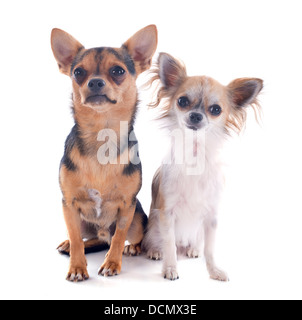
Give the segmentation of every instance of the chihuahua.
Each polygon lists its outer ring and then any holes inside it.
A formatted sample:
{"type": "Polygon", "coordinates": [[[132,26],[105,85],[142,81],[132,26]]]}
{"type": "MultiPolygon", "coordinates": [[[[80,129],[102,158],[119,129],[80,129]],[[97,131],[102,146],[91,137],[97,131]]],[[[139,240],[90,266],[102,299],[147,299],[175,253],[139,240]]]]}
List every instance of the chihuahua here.
{"type": "Polygon", "coordinates": [[[150,259],[159,260],[163,258],[163,276],[171,281],[179,278],[177,268],[177,252],[181,251],[191,258],[198,258],[203,250],[210,278],[215,280],[228,281],[228,275],[216,266],[213,255],[214,243],[217,224],[218,203],[224,182],[219,155],[223,143],[232,130],[240,132],[245,124],[247,114],[246,108],[251,105],[255,111],[260,111],[260,106],[256,98],[263,87],[263,81],[255,78],[246,78],[238,79],[225,86],[206,76],[194,77],[187,76],[185,65],[166,53],[160,53],[154,76],[150,81],[150,85],[155,81],[160,82],[160,88],[157,92],[157,100],[152,107],[157,107],[163,102],[161,118],[176,142],[171,144],[168,157],[164,160],[162,165],[155,175],[153,182],[151,211],[146,235],[143,241],[143,247],[150,259]]]}
{"type": "Polygon", "coordinates": [[[118,275],[121,271],[123,253],[130,255],[140,254],[140,246],[148,219],[136,197],[142,186],[142,175],[141,164],[138,157],[137,144],[133,130],[138,101],[136,81],[139,74],[149,69],[157,46],[157,28],[153,24],[139,31],[119,48],[103,47],[87,49],[69,34],[59,29],[52,29],[51,46],[60,71],[71,78],[73,90],[72,97],[72,108],[75,124],[66,141],[64,154],[60,168],[60,185],[63,195],[63,210],[69,238],[58,247],[59,252],[70,254],[70,265],[66,280],[73,281],[82,281],[89,278],[85,253],[103,249],[108,245],[110,249],[103,264],[99,270],[99,274],[105,276],[118,275]],[[129,240],[130,246],[125,248],[125,240],[129,240]]]}

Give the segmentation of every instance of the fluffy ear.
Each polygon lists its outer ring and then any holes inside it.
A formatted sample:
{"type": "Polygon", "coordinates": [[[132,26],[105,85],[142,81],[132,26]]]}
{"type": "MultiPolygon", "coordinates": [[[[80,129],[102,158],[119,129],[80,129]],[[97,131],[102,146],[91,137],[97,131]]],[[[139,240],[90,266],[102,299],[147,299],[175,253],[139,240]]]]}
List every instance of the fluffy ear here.
{"type": "Polygon", "coordinates": [[[231,100],[234,106],[238,108],[245,107],[252,104],[256,103],[257,101],[256,99],[258,95],[263,88],[263,80],[255,78],[240,78],[242,79],[237,79],[231,82],[228,86],[229,93],[231,98],[231,100]]]}
{"type": "Polygon", "coordinates": [[[183,65],[178,61],[170,55],[166,53],[160,53],[158,60],[159,72],[159,76],[161,81],[165,88],[169,90],[170,89],[179,86],[183,80],[187,77],[187,74],[185,66],[183,65]]]}
{"type": "Polygon", "coordinates": [[[84,48],[82,44],[81,44],[69,34],[62,30],[58,29],[53,29],[51,35],[51,44],[54,56],[57,61],[60,71],[66,75],[70,75],[70,68],[73,61],[80,49],[84,48]]]}
{"type": "Polygon", "coordinates": [[[136,70],[138,74],[143,72],[150,68],[152,62],[152,58],[157,48],[158,40],[158,36],[157,29],[155,25],[150,25],[139,31],[134,35],[127,41],[123,45],[127,49],[133,60],[135,62],[136,70]]]}

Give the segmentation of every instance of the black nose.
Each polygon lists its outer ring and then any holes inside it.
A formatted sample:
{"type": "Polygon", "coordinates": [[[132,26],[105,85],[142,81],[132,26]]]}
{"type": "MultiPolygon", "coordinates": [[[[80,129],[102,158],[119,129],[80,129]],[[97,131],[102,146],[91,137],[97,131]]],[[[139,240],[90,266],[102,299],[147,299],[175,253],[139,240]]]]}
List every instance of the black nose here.
{"type": "Polygon", "coordinates": [[[192,124],[196,124],[200,123],[203,119],[203,115],[199,113],[191,113],[190,116],[190,120],[192,124]]]}
{"type": "Polygon", "coordinates": [[[104,80],[100,79],[93,79],[91,80],[90,80],[88,84],[88,88],[89,88],[91,92],[96,93],[98,93],[106,84],[104,80]]]}

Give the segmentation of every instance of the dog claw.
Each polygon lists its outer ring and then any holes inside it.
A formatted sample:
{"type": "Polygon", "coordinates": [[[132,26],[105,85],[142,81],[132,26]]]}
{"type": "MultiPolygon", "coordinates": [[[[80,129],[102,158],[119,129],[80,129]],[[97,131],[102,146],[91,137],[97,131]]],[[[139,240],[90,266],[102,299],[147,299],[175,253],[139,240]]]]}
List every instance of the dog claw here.
{"type": "Polygon", "coordinates": [[[163,256],[163,254],[161,252],[157,251],[155,251],[149,250],[147,254],[148,258],[152,260],[159,261],[157,260],[162,260],[163,256]]]}
{"type": "Polygon", "coordinates": [[[140,245],[128,245],[130,246],[125,246],[123,254],[126,256],[139,256],[141,253],[141,249],[140,245]]]}
{"type": "Polygon", "coordinates": [[[168,280],[174,281],[179,279],[178,273],[176,269],[177,268],[168,267],[164,272],[164,278],[168,280]]]}
{"type": "Polygon", "coordinates": [[[108,262],[107,264],[106,261],[100,269],[99,268],[98,274],[105,277],[117,276],[120,272],[121,271],[121,267],[117,264],[113,262],[112,263],[108,262]]]}
{"type": "Polygon", "coordinates": [[[83,277],[81,274],[74,275],[76,274],[72,274],[69,276],[67,276],[66,280],[72,282],[81,282],[88,279],[88,277],[86,276],[83,277]]]}
{"type": "Polygon", "coordinates": [[[199,250],[192,248],[188,248],[186,254],[188,255],[186,256],[190,258],[194,258],[196,259],[200,257],[200,255],[199,250]]]}
{"type": "Polygon", "coordinates": [[[117,274],[117,270],[104,269],[100,269],[98,273],[98,274],[103,276],[105,277],[116,276],[117,274]]]}
{"type": "Polygon", "coordinates": [[[70,271],[67,276],[66,279],[67,281],[74,282],[81,282],[89,279],[89,276],[86,270],[82,270],[81,268],[76,268],[79,270],[70,271]]]}
{"type": "Polygon", "coordinates": [[[63,242],[57,247],[57,249],[60,254],[69,255],[70,253],[70,242],[67,240],[63,242]]]}

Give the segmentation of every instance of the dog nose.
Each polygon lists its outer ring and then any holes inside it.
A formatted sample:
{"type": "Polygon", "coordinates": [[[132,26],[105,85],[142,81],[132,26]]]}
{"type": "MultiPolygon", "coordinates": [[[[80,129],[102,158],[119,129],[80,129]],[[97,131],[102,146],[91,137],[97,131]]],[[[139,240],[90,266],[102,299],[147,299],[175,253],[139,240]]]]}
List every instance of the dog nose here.
{"type": "Polygon", "coordinates": [[[96,93],[100,91],[106,84],[104,80],[100,79],[93,79],[91,80],[90,80],[88,84],[88,88],[89,88],[91,92],[96,93]]]}
{"type": "Polygon", "coordinates": [[[191,113],[190,116],[190,120],[192,124],[196,124],[200,123],[203,119],[203,115],[199,113],[191,113]]]}

